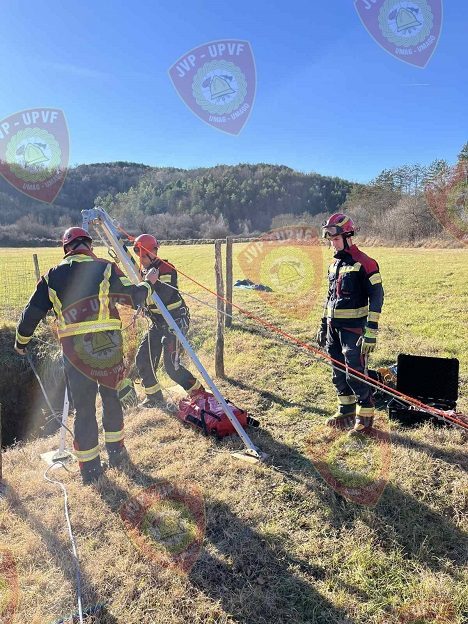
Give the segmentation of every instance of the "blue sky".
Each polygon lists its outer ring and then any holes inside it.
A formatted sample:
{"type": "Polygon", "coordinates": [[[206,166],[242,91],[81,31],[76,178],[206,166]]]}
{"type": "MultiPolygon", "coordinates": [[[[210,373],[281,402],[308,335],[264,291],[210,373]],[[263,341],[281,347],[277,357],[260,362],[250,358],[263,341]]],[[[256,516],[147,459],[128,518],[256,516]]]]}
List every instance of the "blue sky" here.
{"type": "Polygon", "coordinates": [[[426,164],[438,157],[453,162],[468,138],[467,119],[468,84],[467,42],[468,6],[465,0],[445,2],[442,33],[434,54],[424,70],[397,60],[376,44],[364,27],[351,0],[305,2],[237,1],[232,3],[77,0],[52,0],[42,3],[23,0],[7,0],[2,3],[0,120],[22,109],[51,106],[64,109],[70,132],[70,164],[126,160],[157,166],[195,167],[244,162],[263,162],[283,164],[304,172],[315,172],[366,182],[385,168],[415,162],[426,164]],[[237,137],[214,129],[196,117],[178,97],[167,71],[180,56],[204,43],[221,39],[240,39],[250,41],[257,69],[257,93],[251,116],[237,137]]]}

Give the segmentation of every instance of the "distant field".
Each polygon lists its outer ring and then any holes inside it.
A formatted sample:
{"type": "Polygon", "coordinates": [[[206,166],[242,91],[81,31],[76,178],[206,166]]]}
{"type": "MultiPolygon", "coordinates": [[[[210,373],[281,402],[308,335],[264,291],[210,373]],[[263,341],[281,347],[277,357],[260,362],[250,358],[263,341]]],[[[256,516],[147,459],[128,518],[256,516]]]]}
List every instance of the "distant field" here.
{"type": "MultiPolygon", "coordinates": [[[[394,249],[377,247],[367,251],[379,261],[386,294],[378,349],[374,357],[377,363],[392,363],[400,352],[424,355],[459,358],[462,395],[468,395],[468,350],[466,346],[466,329],[468,325],[468,289],[465,276],[468,263],[468,249],[394,249]]],[[[62,254],[60,249],[41,248],[37,249],[24,248],[14,249],[0,249],[0,317],[14,322],[34,289],[36,281],[32,256],[37,253],[42,273],[61,260],[62,254]]],[[[215,289],[214,262],[214,245],[188,245],[162,247],[159,255],[175,264],[181,272],[211,289],[215,289]]],[[[322,276],[321,291],[315,298],[308,320],[298,321],[289,319],[268,306],[256,292],[234,289],[234,303],[260,315],[268,310],[268,321],[276,323],[286,330],[298,331],[312,339],[321,313],[326,284],[322,276]]],[[[215,298],[181,274],[179,283],[181,290],[196,296],[212,306],[216,305],[215,298]]],[[[193,315],[214,315],[214,311],[187,297],[193,315]]],[[[323,258],[323,277],[332,253],[326,248],[320,248],[323,258]]],[[[233,280],[252,276],[243,274],[236,260],[233,280]]],[[[234,259],[247,245],[234,245],[234,259]]],[[[108,256],[105,248],[98,248],[97,253],[103,257],[108,256]]],[[[294,297],[289,294],[285,296],[294,307],[294,297]]]]}
{"type": "MultiPolygon", "coordinates": [[[[126,442],[135,466],[127,472],[110,471],[107,481],[97,489],[81,487],[76,471],[59,473],[66,483],[82,572],[85,606],[109,601],[109,616],[97,621],[133,624],[270,624],[398,624],[404,622],[462,624],[467,621],[466,508],[467,477],[466,434],[462,430],[428,425],[408,429],[391,422],[391,466],[385,490],[374,509],[347,501],[321,479],[308,454],[308,442],[337,407],[329,369],[304,350],[291,345],[254,321],[236,312],[232,328],[225,336],[225,379],[215,379],[221,392],[261,422],[260,430],[248,430],[254,443],[271,457],[266,463],[254,465],[232,459],[229,451],[242,447],[237,438],[217,443],[158,410],[130,410],[126,416],[126,442]],[[206,533],[202,553],[187,578],[168,572],[138,552],[121,527],[119,506],[141,489],[162,479],[194,481],[202,490],[206,508],[206,533]]],[[[371,366],[392,364],[399,352],[460,358],[460,409],[468,412],[468,356],[466,346],[468,295],[465,276],[468,250],[373,249],[369,252],[380,262],[386,293],[378,350],[372,356],[371,366]]],[[[52,439],[43,439],[4,452],[4,469],[10,492],[0,503],[4,542],[16,557],[20,591],[16,620],[33,624],[50,622],[74,610],[75,598],[73,562],[64,525],[61,489],[45,483],[39,454],[52,448],[52,439]]],[[[308,318],[301,321],[281,314],[254,291],[235,290],[233,302],[312,345],[326,284],[322,283],[308,318]]],[[[215,311],[187,297],[193,319],[189,340],[208,372],[214,376],[215,311]]],[[[185,273],[211,288],[214,284],[213,246],[166,247],[161,253],[185,273]]],[[[32,249],[0,251],[2,280],[13,270],[29,267],[32,249]]],[[[34,285],[33,278],[10,291],[11,308],[24,304],[34,285]]],[[[181,289],[214,306],[214,297],[181,276],[181,289]]],[[[38,251],[42,269],[60,257],[49,249],[38,251]]],[[[363,472],[373,460],[362,447],[356,454],[363,472]]],[[[165,396],[171,399],[173,382],[161,373],[165,396]]],[[[343,469],[352,474],[358,469],[350,461],[343,469]]],[[[323,248],[324,268],[332,255],[323,248]]],[[[297,306],[290,298],[291,317],[297,306]]],[[[233,277],[244,277],[237,266],[233,277]]]]}

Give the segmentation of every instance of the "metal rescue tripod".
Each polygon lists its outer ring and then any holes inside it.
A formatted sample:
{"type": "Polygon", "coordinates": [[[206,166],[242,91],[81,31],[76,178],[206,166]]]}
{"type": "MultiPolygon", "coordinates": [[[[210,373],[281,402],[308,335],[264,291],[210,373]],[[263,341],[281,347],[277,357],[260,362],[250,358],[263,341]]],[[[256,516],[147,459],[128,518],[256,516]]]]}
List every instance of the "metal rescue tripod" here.
{"type": "MultiPolygon", "coordinates": [[[[172,329],[199,372],[228,417],[245,446],[244,452],[235,454],[238,458],[243,458],[249,461],[262,461],[266,456],[252,442],[243,428],[238,421],[206,370],[192,349],[185,337],[157,294],[153,293],[152,298],[167,323],[172,329]]],[[[82,211],[84,229],[88,231],[91,224],[106,246],[122,264],[125,273],[134,284],[139,284],[141,280],[135,260],[132,256],[111,217],[101,207],[82,211]]]]}

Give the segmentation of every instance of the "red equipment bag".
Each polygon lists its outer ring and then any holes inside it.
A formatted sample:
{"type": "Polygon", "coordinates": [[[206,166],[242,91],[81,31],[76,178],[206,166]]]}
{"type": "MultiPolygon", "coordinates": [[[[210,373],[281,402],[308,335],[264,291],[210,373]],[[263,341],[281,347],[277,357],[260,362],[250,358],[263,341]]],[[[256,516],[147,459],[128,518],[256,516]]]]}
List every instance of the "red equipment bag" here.
{"type": "MultiPolygon", "coordinates": [[[[214,435],[220,438],[235,433],[235,429],[228,417],[224,412],[222,407],[212,393],[205,392],[193,397],[186,397],[181,399],[179,403],[179,410],[176,416],[182,421],[190,424],[202,430],[206,436],[214,435]]],[[[249,425],[259,427],[259,422],[247,415],[246,411],[239,408],[227,399],[226,402],[241,426],[245,429],[249,425]]]]}

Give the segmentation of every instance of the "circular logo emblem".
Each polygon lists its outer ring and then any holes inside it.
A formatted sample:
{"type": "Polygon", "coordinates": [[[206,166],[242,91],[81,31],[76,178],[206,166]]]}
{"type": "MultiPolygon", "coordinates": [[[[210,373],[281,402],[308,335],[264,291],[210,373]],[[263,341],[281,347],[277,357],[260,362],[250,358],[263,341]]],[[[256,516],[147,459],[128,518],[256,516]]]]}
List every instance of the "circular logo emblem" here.
{"type": "Polygon", "coordinates": [[[431,210],[442,226],[464,245],[468,245],[468,161],[460,161],[455,165],[443,171],[427,184],[425,188],[425,194],[426,200],[431,210]]]}
{"type": "Polygon", "coordinates": [[[141,552],[160,566],[167,567],[186,574],[193,566],[201,550],[205,531],[205,512],[202,494],[198,486],[189,482],[175,482],[163,481],[141,491],[121,506],[120,514],[127,534],[141,552]]]}
{"type": "Polygon", "coordinates": [[[425,0],[413,0],[397,2],[394,0],[386,0],[381,8],[379,15],[379,26],[384,38],[400,47],[407,47],[416,46],[425,40],[431,32],[433,25],[433,15],[430,7],[425,0]]]}
{"type": "Polygon", "coordinates": [[[122,359],[123,352],[122,347],[123,344],[121,332],[113,329],[108,331],[94,332],[85,334],[81,334],[74,337],[74,343],[75,351],[80,359],[86,364],[101,370],[114,366],[119,363],[122,359]]]}
{"type": "Polygon", "coordinates": [[[232,62],[222,60],[204,64],[197,72],[192,83],[193,95],[200,106],[205,110],[215,115],[222,115],[238,109],[244,101],[247,91],[247,85],[245,77],[241,70],[232,62]]]}
{"type": "Polygon", "coordinates": [[[443,600],[428,600],[423,602],[413,602],[405,605],[400,608],[398,614],[398,624],[450,624],[455,622],[456,617],[454,609],[452,605],[443,600]]]}
{"type": "MultiPolygon", "coordinates": [[[[132,362],[124,357],[124,340],[121,327],[120,310],[125,310],[124,306],[129,309],[133,308],[132,301],[129,296],[120,294],[111,294],[100,297],[96,295],[77,301],[63,310],[57,328],[64,355],[68,361],[85,376],[110,388],[119,388],[122,381],[125,377],[132,362]],[[105,327],[99,332],[99,326],[105,327]],[[78,329],[81,333],[75,333],[78,329]]],[[[126,336],[128,345],[130,336],[126,336]]]]}
{"type": "Polygon", "coordinates": [[[390,429],[388,420],[380,415],[376,416],[374,428],[369,436],[362,440],[352,440],[348,438],[346,432],[321,424],[314,427],[306,443],[307,454],[313,463],[320,476],[339,494],[349,501],[370,507],[374,507],[382,495],[389,480],[391,459],[390,429]]]}
{"type": "Polygon", "coordinates": [[[313,227],[293,226],[272,231],[262,236],[259,240],[249,243],[238,256],[239,263],[244,275],[261,297],[271,305],[286,315],[299,319],[304,319],[308,317],[317,298],[321,285],[323,270],[323,250],[316,231],[313,227]]]}
{"type": "Polygon", "coordinates": [[[6,148],[6,160],[12,173],[14,173],[16,177],[28,182],[41,182],[51,177],[51,172],[57,169],[60,164],[61,158],[61,152],[59,144],[55,137],[44,129],[41,129],[37,128],[27,128],[16,133],[9,141],[6,148]]]}

